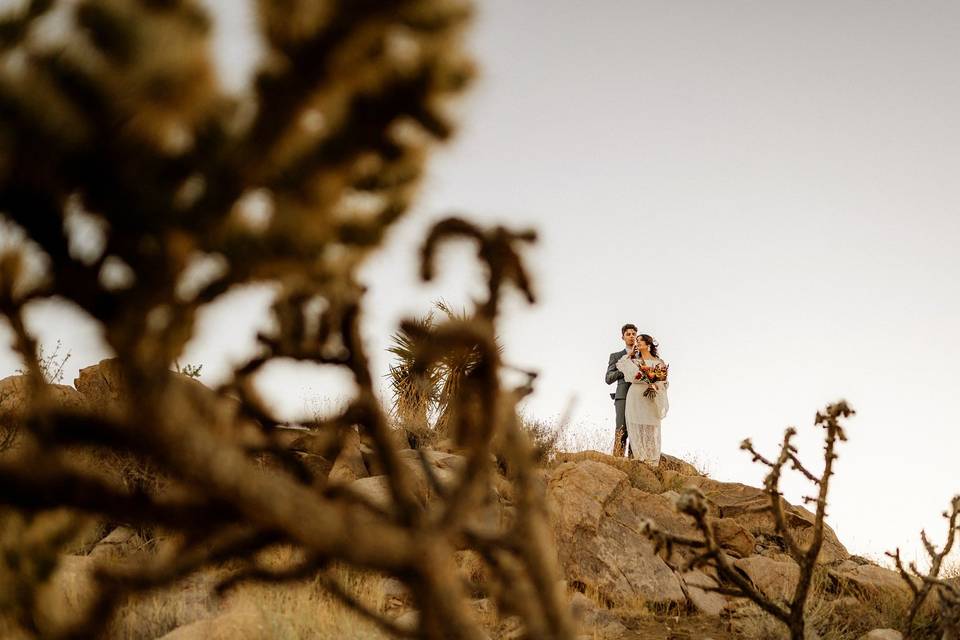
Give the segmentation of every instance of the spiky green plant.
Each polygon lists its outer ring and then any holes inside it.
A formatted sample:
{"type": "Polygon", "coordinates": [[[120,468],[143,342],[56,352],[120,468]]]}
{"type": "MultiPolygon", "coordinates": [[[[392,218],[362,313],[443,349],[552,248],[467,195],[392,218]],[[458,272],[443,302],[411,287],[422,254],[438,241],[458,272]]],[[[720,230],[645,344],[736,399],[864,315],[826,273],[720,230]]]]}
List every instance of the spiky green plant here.
{"type": "MultiPolygon", "coordinates": [[[[394,397],[393,412],[395,419],[405,428],[413,430],[423,430],[428,428],[432,410],[436,407],[439,398],[439,391],[442,381],[438,367],[428,367],[418,372],[416,367],[418,344],[417,333],[411,331],[406,327],[402,327],[392,337],[392,343],[388,351],[397,357],[397,364],[390,366],[389,376],[394,397]]],[[[425,334],[430,333],[434,327],[434,316],[432,312],[410,322],[425,334]]]]}
{"type": "MultiPolygon", "coordinates": [[[[450,350],[440,359],[428,365],[419,362],[425,344],[440,325],[466,323],[471,318],[465,310],[457,311],[444,301],[435,301],[433,310],[414,321],[417,331],[411,331],[409,327],[403,327],[392,336],[389,352],[396,356],[397,363],[391,366],[389,376],[394,397],[393,413],[403,428],[415,431],[431,426],[437,434],[445,434],[453,418],[454,401],[465,380],[481,363],[481,353],[477,345],[450,350]],[[436,320],[437,311],[444,317],[442,323],[436,320]]],[[[498,353],[503,353],[503,345],[497,339],[496,346],[498,353]]]]}

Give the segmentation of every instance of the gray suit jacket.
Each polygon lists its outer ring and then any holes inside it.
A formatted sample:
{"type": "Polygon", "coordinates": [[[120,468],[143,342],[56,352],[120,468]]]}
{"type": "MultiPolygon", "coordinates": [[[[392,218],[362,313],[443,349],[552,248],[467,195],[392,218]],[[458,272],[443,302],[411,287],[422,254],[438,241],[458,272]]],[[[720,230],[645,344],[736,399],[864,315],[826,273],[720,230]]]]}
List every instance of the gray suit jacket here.
{"type": "Polygon", "coordinates": [[[617,400],[626,398],[630,383],[625,380],[623,373],[616,368],[616,362],[623,356],[627,354],[626,349],[610,354],[605,380],[608,385],[617,382],[616,392],[610,394],[612,399],[617,400]]]}

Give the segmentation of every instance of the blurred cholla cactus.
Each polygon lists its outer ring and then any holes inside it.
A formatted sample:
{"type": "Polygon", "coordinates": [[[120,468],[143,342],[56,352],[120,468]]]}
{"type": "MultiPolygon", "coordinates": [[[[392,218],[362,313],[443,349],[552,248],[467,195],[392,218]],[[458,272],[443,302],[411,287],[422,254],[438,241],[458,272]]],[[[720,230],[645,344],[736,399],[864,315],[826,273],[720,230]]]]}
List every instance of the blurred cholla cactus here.
{"type": "MultiPolygon", "coordinates": [[[[571,638],[572,627],[558,587],[559,572],[535,478],[527,469],[532,456],[514,417],[515,405],[525,391],[500,388],[495,328],[502,287],[512,285],[534,300],[517,248],[534,233],[479,229],[461,218],[442,221],[429,233],[422,254],[422,276],[432,277],[434,249],[452,236],[472,239],[489,273],[488,296],[475,310],[431,330],[429,343],[418,342],[417,367],[434,368],[452,352],[479,353],[475,365],[446,394],[466,460],[463,470],[444,488],[428,473],[440,501],[427,508],[414,492],[415,472],[400,454],[374,391],[373,378],[359,333],[362,291],[355,269],[411,204],[431,143],[452,135],[445,104],[466,86],[473,69],[459,42],[470,8],[457,0],[257,1],[260,36],[266,51],[248,96],[223,94],[210,55],[211,19],[194,0],[33,0],[6,11],[0,23],[0,214],[25,239],[0,256],[0,311],[9,323],[29,380],[29,406],[16,455],[0,459],[0,503],[30,515],[63,508],[171,531],[180,548],[140,565],[98,571],[99,595],[88,613],[61,634],[94,638],[116,603],[129,593],[165,585],[208,565],[230,560],[240,567],[228,584],[254,579],[280,582],[319,573],[323,586],[393,634],[480,640],[484,633],[470,614],[452,555],[456,549],[474,548],[490,563],[497,606],[521,616],[531,637],[571,638]],[[254,389],[254,376],[278,357],[347,369],[357,385],[357,398],[338,415],[311,425],[309,450],[331,456],[354,427],[368,441],[386,480],[388,507],[332,485],[282,444],[276,419],[254,389]],[[25,304],[56,296],[96,321],[116,358],[121,406],[90,412],[57,405],[41,369],[36,341],[22,319],[25,304]],[[191,337],[199,310],[235,287],[261,280],[275,284],[274,330],[258,335],[259,351],[222,385],[215,402],[169,371],[191,337]],[[324,570],[338,562],[395,576],[409,585],[420,611],[417,629],[407,629],[358,603],[324,570]],[[74,463],[69,452],[93,445],[120,455],[136,455],[172,479],[170,491],[127,488],[74,463]],[[491,458],[499,441],[516,470],[516,511],[507,528],[478,529],[473,517],[488,494],[491,458]],[[280,543],[302,550],[303,563],[287,572],[271,572],[257,563],[257,552],[280,543]]],[[[30,596],[43,576],[25,579],[15,618],[28,631],[43,612],[30,596]]],[[[418,341],[427,330],[409,323],[403,327],[418,341]]]]}

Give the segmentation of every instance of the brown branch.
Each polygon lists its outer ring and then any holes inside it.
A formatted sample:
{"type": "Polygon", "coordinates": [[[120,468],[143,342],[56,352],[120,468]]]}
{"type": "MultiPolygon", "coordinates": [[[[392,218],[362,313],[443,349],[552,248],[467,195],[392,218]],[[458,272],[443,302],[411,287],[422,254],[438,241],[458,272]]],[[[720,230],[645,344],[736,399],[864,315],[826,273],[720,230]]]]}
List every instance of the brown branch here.
{"type": "Polygon", "coordinates": [[[899,547],[893,553],[887,552],[886,555],[892,559],[901,577],[914,594],[912,602],[902,626],[902,632],[906,640],[913,636],[914,628],[914,621],[930,592],[936,586],[940,586],[942,595],[943,588],[952,589],[951,585],[938,580],[942,565],[954,545],[960,521],[960,494],[951,500],[949,512],[945,511],[941,514],[948,522],[946,539],[943,548],[938,551],[936,547],[928,538],[925,531],[921,531],[921,539],[930,560],[930,566],[925,575],[919,572],[915,563],[910,563],[909,570],[902,564],[899,547]]]}
{"type": "Polygon", "coordinates": [[[786,430],[777,459],[771,460],[758,453],[749,439],[743,441],[740,448],[751,453],[752,460],[770,468],[764,482],[764,489],[769,498],[769,505],[757,511],[769,511],[773,519],[776,532],[784,540],[791,555],[799,566],[799,579],[793,595],[785,607],[764,596],[734,565],[718,542],[712,525],[708,518],[704,495],[698,489],[686,489],[677,501],[677,509],[692,518],[703,539],[697,539],[670,533],[649,520],[644,522],[641,530],[654,544],[658,552],[665,552],[668,560],[676,546],[693,549],[697,551],[685,564],[684,570],[700,566],[709,566],[716,570],[722,580],[734,586],[721,584],[708,590],[749,599],[788,627],[792,640],[802,640],[804,636],[804,609],[823,539],[826,504],[836,441],[846,439],[837,419],[854,415],[853,411],[843,401],[827,406],[825,414],[816,413],[815,423],[826,429],[824,453],[825,465],[823,475],[815,477],[798,461],[796,448],[790,443],[797,430],[791,427],[786,430]],[[784,467],[789,463],[820,489],[815,501],[817,506],[811,542],[806,549],[801,548],[788,528],[783,509],[783,500],[779,487],[784,467]]]}
{"type": "Polygon", "coordinates": [[[673,534],[663,529],[650,520],[644,521],[641,531],[653,541],[659,550],[672,550],[674,545],[702,548],[702,552],[695,555],[688,563],[689,567],[704,565],[713,567],[722,579],[733,584],[736,596],[749,598],[762,609],[784,623],[789,620],[790,612],[767,598],[742,574],[736,570],[729,558],[719,545],[712,525],[707,518],[707,510],[704,496],[697,488],[687,488],[676,501],[678,510],[692,518],[703,539],[693,541],[696,545],[686,545],[690,538],[673,534]]]}

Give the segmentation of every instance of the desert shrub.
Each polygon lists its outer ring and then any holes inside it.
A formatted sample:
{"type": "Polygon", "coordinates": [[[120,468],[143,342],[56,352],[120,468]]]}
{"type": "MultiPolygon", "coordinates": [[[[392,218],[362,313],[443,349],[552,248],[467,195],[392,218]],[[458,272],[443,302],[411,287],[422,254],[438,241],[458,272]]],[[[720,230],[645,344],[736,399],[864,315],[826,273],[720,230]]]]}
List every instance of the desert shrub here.
{"type": "Polygon", "coordinates": [[[545,420],[523,416],[521,420],[522,428],[532,443],[536,460],[540,465],[552,461],[560,450],[568,429],[567,421],[556,423],[545,420]]]}
{"type": "MultiPolygon", "coordinates": [[[[881,628],[900,628],[907,614],[909,606],[901,597],[882,590],[865,594],[848,587],[838,588],[836,582],[829,577],[829,568],[818,566],[815,572],[805,607],[806,633],[822,640],[858,640],[871,630],[881,628]]],[[[790,634],[781,622],[766,612],[752,604],[741,609],[732,620],[733,627],[745,637],[767,640],[789,640],[790,634]]],[[[916,637],[931,640],[939,638],[939,624],[928,610],[919,616],[916,637]]]]}
{"type": "MultiPolygon", "coordinates": [[[[19,391],[19,385],[8,384],[0,388],[0,454],[15,446],[19,434],[22,421],[22,412],[19,406],[22,400],[19,391]]],[[[37,351],[36,364],[45,383],[50,384],[58,384],[63,381],[65,365],[71,356],[71,352],[62,353],[62,343],[59,339],[52,350],[47,351],[42,344],[37,344],[37,351]]],[[[24,370],[17,370],[20,375],[24,374],[24,370]]]]}
{"type": "Polygon", "coordinates": [[[611,405],[611,416],[609,424],[597,424],[590,422],[584,422],[570,423],[564,430],[557,444],[558,449],[567,452],[575,452],[591,450],[602,452],[610,452],[613,441],[613,410],[611,405]]]}
{"type": "MultiPolygon", "coordinates": [[[[62,353],[62,341],[58,340],[52,350],[46,351],[44,346],[38,343],[36,360],[45,381],[51,384],[59,384],[63,382],[65,365],[72,355],[70,351],[62,353]]],[[[26,373],[23,369],[19,369],[18,373],[22,374],[26,373]]]]}
{"type": "Polygon", "coordinates": [[[178,361],[174,362],[176,372],[192,379],[197,379],[200,377],[203,365],[201,364],[198,365],[187,363],[181,367],[178,361]]]}
{"type": "Polygon", "coordinates": [[[942,576],[946,579],[955,579],[960,578],[960,561],[954,560],[945,564],[942,570],[942,576]]]}

